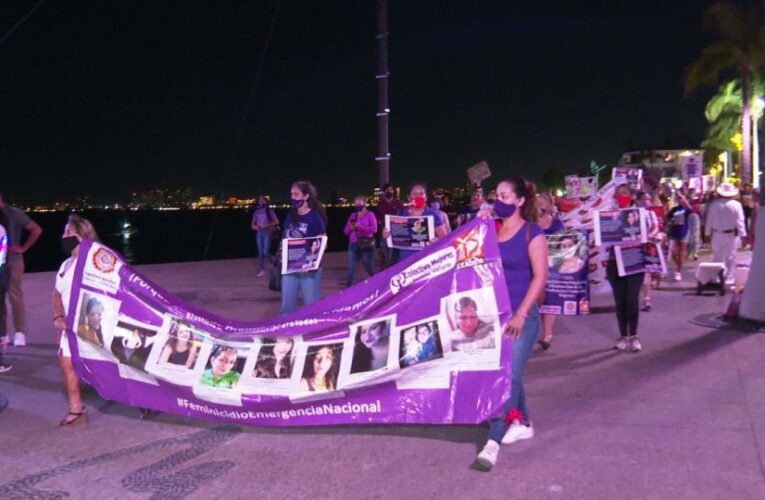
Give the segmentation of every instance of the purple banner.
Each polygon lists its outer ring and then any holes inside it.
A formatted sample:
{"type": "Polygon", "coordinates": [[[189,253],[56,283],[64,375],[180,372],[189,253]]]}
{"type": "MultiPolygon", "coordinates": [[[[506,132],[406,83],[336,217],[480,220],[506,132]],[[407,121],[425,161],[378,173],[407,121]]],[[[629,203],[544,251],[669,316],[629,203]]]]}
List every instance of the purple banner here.
{"type": "Polygon", "coordinates": [[[546,284],[545,300],[539,311],[546,314],[567,315],[580,315],[589,314],[588,239],[586,234],[578,230],[568,229],[547,236],[548,246],[549,274],[546,284]]]}
{"type": "Polygon", "coordinates": [[[288,315],[257,322],[232,321],[188,305],[132,269],[118,254],[98,243],[82,242],[68,312],[68,337],[77,373],[106,399],[140,407],[213,420],[269,426],[386,423],[477,424],[495,415],[509,395],[511,344],[501,333],[511,311],[493,221],[475,220],[408,259],[366,281],[288,315]]]}

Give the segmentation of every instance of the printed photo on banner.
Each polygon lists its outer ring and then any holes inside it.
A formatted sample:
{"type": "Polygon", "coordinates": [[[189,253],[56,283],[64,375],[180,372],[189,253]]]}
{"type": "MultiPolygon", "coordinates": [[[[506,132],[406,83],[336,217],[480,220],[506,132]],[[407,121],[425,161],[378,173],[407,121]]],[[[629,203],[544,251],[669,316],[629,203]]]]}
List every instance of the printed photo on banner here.
{"type": "Polygon", "coordinates": [[[595,212],[593,221],[595,238],[596,245],[617,245],[626,243],[643,242],[647,242],[647,230],[645,208],[632,208],[616,210],[603,210],[595,212]]]}
{"type": "Polygon", "coordinates": [[[667,270],[665,258],[661,248],[656,242],[651,241],[643,244],[639,244],[623,245],[615,247],[615,259],[619,276],[624,276],[642,273],[666,274],[667,270]]]}
{"type": "Polygon", "coordinates": [[[321,261],[327,245],[327,238],[325,235],[316,237],[302,238],[295,239],[291,238],[285,238],[282,242],[282,274],[287,274],[314,271],[319,269],[321,261]]]}
{"type": "Polygon", "coordinates": [[[420,250],[424,248],[434,239],[435,235],[434,221],[432,216],[397,216],[385,215],[385,226],[390,234],[387,239],[387,243],[390,248],[409,250],[420,250]]]}
{"type": "Polygon", "coordinates": [[[438,322],[434,320],[419,323],[413,326],[402,329],[399,335],[399,365],[402,369],[408,367],[431,360],[442,358],[444,354],[438,322]]]}
{"type": "Polygon", "coordinates": [[[110,350],[117,360],[122,364],[130,366],[138,370],[145,371],[145,366],[149,357],[157,337],[157,328],[150,325],[143,324],[128,318],[120,318],[116,326],[113,331],[110,342],[110,350]]]}
{"type": "Polygon", "coordinates": [[[448,296],[443,299],[444,312],[450,331],[445,338],[453,351],[463,351],[494,350],[500,345],[499,339],[498,316],[493,294],[485,293],[486,289],[478,289],[463,293],[448,296]]]}
{"type": "Polygon", "coordinates": [[[337,390],[341,364],[344,351],[344,342],[324,342],[307,346],[300,371],[301,375],[299,386],[300,392],[331,392],[337,390]]]}
{"type": "Polygon", "coordinates": [[[78,302],[74,328],[77,337],[79,353],[83,358],[108,360],[114,362],[114,358],[104,350],[108,336],[117,325],[121,302],[108,296],[88,291],[82,291],[78,302]]]}
{"type": "Polygon", "coordinates": [[[270,337],[256,338],[245,363],[243,377],[241,381],[242,391],[246,393],[287,396],[298,391],[300,376],[297,365],[298,358],[303,355],[301,335],[290,337],[284,336],[282,337],[270,337]]]}
{"type": "Polygon", "coordinates": [[[588,238],[586,234],[577,230],[569,229],[547,236],[549,273],[544,301],[540,309],[541,313],[550,314],[576,315],[589,313],[589,257],[588,238]]]}
{"type": "Polygon", "coordinates": [[[145,364],[146,371],[160,378],[172,380],[176,384],[190,386],[197,384],[205,368],[206,361],[209,357],[212,344],[205,341],[211,336],[195,327],[189,322],[170,315],[166,315],[162,326],[159,330],[154,346],[145,364]]]}
{"type": "Polygon", "coordinates": [[[625,167],[615,167],[612,171],[612,179],[617,186],[621,184],[629,184],[634,189],[638,190],[642,189],[643,183],[643,170],[639,168],[625,167]]]}
{"type": "Polygon", "coordinates": [[[342,388],[365,382],[378,378],[382,381],[389,379],[389,375],[399,369],[396,352],[393,348],[392,335],[395,324],[395,316],[388,316],[375,318],[351,324],[349,329],[351,334],[345,344],[344,352],[349,353],[341,362],[340,371],[342,382],[342,388]]]}
{"type": "Polygon", "coordinates": [[[200,385],[216,388],[229,389],[236,388],[242,375],[245,362],[245,352],[229,344],[218,343],[214,343],[204,371],[200,380],[200,385]]]}
{"type": "Polygon", "coordinates": [[[447,333],[443,335],[443,343],[446,359],[459,358],[458,365],[460,371],[470,371],[493,370],[498,368],[502,343],[502,330],[493,288],[489,286],[450,295],[442,299],[442,315],[447,333]]]}

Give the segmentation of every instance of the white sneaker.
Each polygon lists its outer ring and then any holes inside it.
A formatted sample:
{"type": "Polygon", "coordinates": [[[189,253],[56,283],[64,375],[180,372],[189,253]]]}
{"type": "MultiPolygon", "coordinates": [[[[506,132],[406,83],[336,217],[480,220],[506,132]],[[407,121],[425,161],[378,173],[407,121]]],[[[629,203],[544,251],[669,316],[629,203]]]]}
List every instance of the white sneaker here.
{"type": "Polygon", "coordinates": [[[14,337],[14,346],[19,347],[26,346],[26,338],[24,333],[22,332],[15,332],[14,337]]]}
{"type": "Polygon", "coordinates": [[[682,281],[682,276],[680,272],[675,272],[674,276],[674,280],[677,281],[682,281]]]}
{"type": "Polygon", "coordinates": [[[499,444],[492,440],[488,440],[482,451],[478,454],[475,460],[475,467],[479,470],[489,472],[496,463],[499,449],[499,444]]]}
{"type": "Polygon", "coordinates": [[[0,374],[9,372],[10,370],[11,372],[12,367],[11,365],[3,364],[5,363],[0,363],[0,374]]]}
{"type": "Polygon", "coordinates": [[[642,350],[642,346],[637,336],[632,336],[630,342],[630,347],[632,352],[636,353],[641,351],[642,350]]]}
{"type": "Polygon", "coordinates": [[[532,425],[527,425],[516,423],[512,423],[506,432],[502,440],[502,444],[511,444],[520,440],[531,439],[534,435],[534,431],[532,425]]]}
{"type": "Polygon", "coordinates": [[[614,348],[619,351],[624,351],[626,350],[628,346],[628,342],[626,337],[620,337],[617,343],[614,348]]]}
{"type": "Polygon", "coordinates": [[[259,271],[256,275],[256,277],[262,277],[266,275],[264,270],[259,271]]]}

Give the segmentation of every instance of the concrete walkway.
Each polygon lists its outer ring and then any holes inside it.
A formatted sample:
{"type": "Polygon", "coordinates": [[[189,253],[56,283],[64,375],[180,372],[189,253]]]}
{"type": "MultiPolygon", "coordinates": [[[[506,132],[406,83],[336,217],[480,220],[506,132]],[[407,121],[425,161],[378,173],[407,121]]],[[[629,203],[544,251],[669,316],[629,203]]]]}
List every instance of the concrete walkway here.
{"type": "MultiPolygon", "coordinates": [[[[765,499],[765,335],[703,328],[688,322],[691,317],[726,309],[730,296],[695,297],[689,269],[685,281],[654,292],[654,312],[641,314],[642,354],[615,353],[616,324],[609,295],[596,297],[592,315],[560,320],[552,350],[534,354],[527,371],[527,393],[537,432],[535,439],[503,448],[496,469],[487,475],[469,467],[487,432],[482,426],[434,427],[400,426],[273,429],[225,426],[165,415],[142,421],[138,410],[102,400],[88,391],[89,425],[61,429],[55,425],[67,410],[57,365],[51,303],[52,273],[28,274],[25,283],[30,320],[29,347],[12,349],[8,358],[14,370],[0,377],[0,390],[11,402],[0,415],[0,499],[25,498],[173,498],[582,498],[765,499]]],[[[152,279],[199,306],[232,318],[252,319],[276,314],[280,297],[266,289],[266,278],[256,278],[253,261],[236,260],[147,266],[140,269],[152,279]]],[[[344,272],[344,255],[330,255],[325,273],[324,294],[337,291],[344,272]]]]}

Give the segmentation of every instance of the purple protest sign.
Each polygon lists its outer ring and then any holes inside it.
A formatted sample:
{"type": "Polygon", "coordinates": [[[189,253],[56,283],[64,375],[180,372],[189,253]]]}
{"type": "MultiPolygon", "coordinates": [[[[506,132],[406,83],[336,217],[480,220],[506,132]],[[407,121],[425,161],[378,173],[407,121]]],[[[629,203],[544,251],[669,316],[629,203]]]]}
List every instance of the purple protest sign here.
{"type": "Polygon", "coordinates": [[[577,230],[568,229],[547,236],[548,245],[549,275],[546,285],[545,301],[539,310],[545,314],[568,315],[582,315],[589,314],[588,239],[586,234],[577,230]]]}
{"type": "Polygon", "coordinates": [[[500,334],[511,311],[493,221],[476,220],[395,266],[355,286],[288,315],[257,322],[232,321],[189,305],[136,272],[111,250],[97,243],[82,241],[70,298],[67,333],[77,374],[94,387],[103,398],[135,406],[213,420],[268,426],[389,423],[476,424],[496,415],[510,391],[511,342],[500,334]],[[102,312],[97,324],[84,313],[97,302],[102,312]]]}

